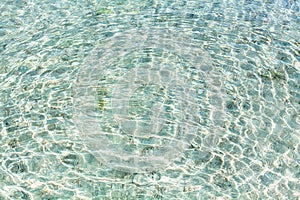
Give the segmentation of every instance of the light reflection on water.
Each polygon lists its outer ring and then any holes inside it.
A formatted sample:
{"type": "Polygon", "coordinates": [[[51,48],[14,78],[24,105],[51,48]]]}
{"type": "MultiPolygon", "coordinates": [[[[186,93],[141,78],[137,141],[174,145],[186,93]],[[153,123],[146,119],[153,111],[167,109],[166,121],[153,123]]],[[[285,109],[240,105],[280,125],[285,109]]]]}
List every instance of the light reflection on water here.
{"type": "MultiPolygon", "coordinates": [[[[67,199],[71,198],[86,199],[200,199],[226,198],[231,199],[299,199],[300,184],[299,179],[300,85],[299,44],[300,38],[299,3],[295,1],[200,1],[103,1],[99,2],[39,1],[3,1],[0,5],[0,158],[0,196],[4,199],[67,199]],[[201,44],[201,49],[210,55],[212,65],[221,76],[222,92],[226,101],[224,123],[219,137],[208,137],[211,131],[211,116],[205,116],[212,111],[212,107],[201,107],[199,114],[199,124],[203,127],[207,126],[207,130],[199,131],[180,159],[173,162],[166,169],[143,173],[131,173],[114,170],[105,164],[99,162],[91,153],[92,149],[84,145],[79,131],[74,123],[73,110],[74,85],[86,59],[97,46],[104,45],[103,42],[119,33],[144,28],[150,29],[154,28],[167,29],[184,35],[201,44]],[[200,153],[202,148],[209,144],[214,144],[205,156],[200,153]]],[[[206,92],[205,79],[198,88],[202,95],[206,92]]],[[[114,131],[111,126],[106,126],[110,131],[114,131]]]]}

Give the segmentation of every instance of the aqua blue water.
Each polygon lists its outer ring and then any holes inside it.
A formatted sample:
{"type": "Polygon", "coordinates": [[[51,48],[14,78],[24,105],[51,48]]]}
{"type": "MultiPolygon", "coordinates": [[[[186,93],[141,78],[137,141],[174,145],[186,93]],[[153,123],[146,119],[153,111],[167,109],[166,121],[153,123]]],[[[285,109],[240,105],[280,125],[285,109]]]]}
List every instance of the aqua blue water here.
{"type": "Polygon", "coordinates": [[[262,199],[300,199],[300,4],[297,0],[215,1],[122,0],[114,1],[22,1],[5,1],[0,2],[0,199],[262,199]]]}

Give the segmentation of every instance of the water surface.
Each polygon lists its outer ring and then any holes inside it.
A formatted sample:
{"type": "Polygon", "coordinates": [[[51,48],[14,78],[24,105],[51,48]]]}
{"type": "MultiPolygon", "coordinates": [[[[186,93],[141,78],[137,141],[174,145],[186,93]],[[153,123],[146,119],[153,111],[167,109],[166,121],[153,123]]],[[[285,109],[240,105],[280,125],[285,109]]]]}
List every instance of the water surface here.
{"type": "MultiPolygon", "coordinates": [[[[81,1],[5,1],[0,4],[0,187],[0,198],[6,199],[215,199],[298,199],[300,195],[300,147],[299,143],[300,123],[300,33],[299,2],[283,0],[255,1],[142,1],[93,1],[88,3],[81,1]],[[106,76],[98,79],[97,107],[92,102],[92,108],[102,115],[101,128],[113,134],[123,129],[125,135],[132,135],[132,131],[157,133],[163,129],[167,135],[177,127],[185,127],[180,121],[191,122],[198,121],[194,131],[193,136],[180,150],[176,159],[170,154],[171,160],[155,170],[147,168],[133,172],[109,164],[98,158],[93,146],[87,143],[74,117],[74,100],[79,76],[85,68],[88,59],[98,49],[105,49],[110,60],[100,56],[106,76]],[[207,55],[214,70],[212,77],[193,69],[198,66],[197,59],[186,52],[176,53],[170,48],[177,44],[178,49],[184,49],[176,39],[158,31],[157,38],[169,38],[170,45],[156,45],[149,49],[134,51],[132,39],[124,37],[126,32],[134,35],[141,30],[150,30],[144,35],[154,34],[157,29],[180,35],[207,55]],[[120,121],[112,119],[124,114],[116,105],[124,107],[123,101],[114,100],[121,87],[110,88],[131,78],[132,73],[140,85],[133,83],[135,90],[126,90],[130,97],[120,93],[121,100],[125,99],[131,106],[126,113],[139,118],[146,128],[126,127],[120,121]],[[192,84],[192,90],[184,94],[181,99],[197,100],[197,115],[189,121],[187,110],[178,95],[192,84]],[[153,76],[160,71],[169,72],[181,69],[178,87],[168,84],[167,75],[153,76]],[[157,124],[151,114],[162,110],[164,123],[157,124]],[[166,113],[179,113],[170,117],[176,126],[166,125],[166,113]],[[158,63],[161,68],[154,73],[144,70],[158,63]],[[123,54],[116,49],[125,42],[129,48],[123,54]],[[162,77],[156,84],[156,77],[162,77]]],[[[156,139],[152,145],[161,142],[156,139]]],[[[173,133],[186,133],[178,131],[173,133]]]]}

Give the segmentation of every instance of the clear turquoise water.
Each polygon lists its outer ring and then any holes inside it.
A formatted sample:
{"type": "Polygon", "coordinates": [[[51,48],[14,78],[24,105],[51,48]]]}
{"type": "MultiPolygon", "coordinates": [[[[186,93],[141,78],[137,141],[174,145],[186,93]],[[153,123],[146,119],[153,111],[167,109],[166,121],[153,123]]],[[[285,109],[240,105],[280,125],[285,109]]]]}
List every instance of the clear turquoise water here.
{"type": "Polygon", "coordinates": [[[0,199],[300,199],[300,85],[300,6],[297,0],[238,1],[88,1],[7,1],[0,2],[0,199]],[[180,137],[185,131],[175,131],[171,138],[184,138],[184,144],[172,152],[173,145],[156,140],[149,145],[167,145],[168,149],[151,152],[163,160],[158,167],[142,167],[139,162],[132,163],[117,159],[120,152],[128,154],[147,147],[139,135],[133,135],[134,148],[123,140],[119,141],[117,133],[132,139],[131,131],[155,130],[162,137],[171,133],[177,126],[193,133],[193,137],[180,137]],[[89,99],[78,105],[79,90],[83,83],[92,83],[86,87],[96,91],[91,108],[99,126],[88,126],[85,115],[77,117],[78,109],[87,104],[89,99]],[[125,114],[141,119],[145,126],[124,126],[122,111],[116,105],[123,106],[124,98],[129,107],[125,114]],[[156,33],[158,38],[166,38],[164,43],[144,42],[151,46],[150,53],[141,48],[137,50],[140,39],[156,33]],[[157,70],[162,78],[158,82],[146,68],[146,63],[155,63],[162,67],[157,70]],[[165,80],[175,70],[181,78],[172,80],[178,84],[162,87],[170,81],[165,80]],[[163,113],[163,123],[150,116],[155,111],[163,113]],[[94,144],[86,139],[89,131],[95,131],[94,144]],[[105,144],[98,136],[104,132],[113,134],[100,138],[113,143],[105,144]],[[95,76],[81,82],[84,72],[95,76]],[[200,51],[205,61],[199,61],[195,51],[200,51]],[[111,148],[113,152],[111,161],[106,151],[111,148]],[[184,103],[195,106],[194,101],[199,102],[193,110],[184,103]],[[134,166],[134,170],[129,170],[125,165],[134,166]],[[169,30],[167,34],[154,30],[169,30]],[[205,66],[214,70],[207,73],[205,66]],[[135,37],[139,31],[146,34],[135,37]],[[182,44],[191,44],[189,50],[182,44]],[[189,92],[180,93],[190,87],[189,92]],[[99,50],[98,57],[92,56],[99,50]],[[137,81],[132,85],[130,78],[137,81]],[[137,86],[139,80],[142,86],[137,86]],[[125,89],[134,86],[132,90],[125,89]]]}

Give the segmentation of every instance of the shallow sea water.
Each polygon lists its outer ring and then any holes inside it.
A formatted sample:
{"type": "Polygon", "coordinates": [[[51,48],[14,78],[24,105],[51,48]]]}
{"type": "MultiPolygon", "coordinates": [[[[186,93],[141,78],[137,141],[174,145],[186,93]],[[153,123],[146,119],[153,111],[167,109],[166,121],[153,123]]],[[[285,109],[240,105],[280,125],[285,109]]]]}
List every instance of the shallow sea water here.
{"type": "Polygon", "coordinates": [[[0,199],[300,199],[300,4],[297,0],[215,1],[159,1],[149,0],[87,1],[5,1],[0,2],[0,199]]]}

